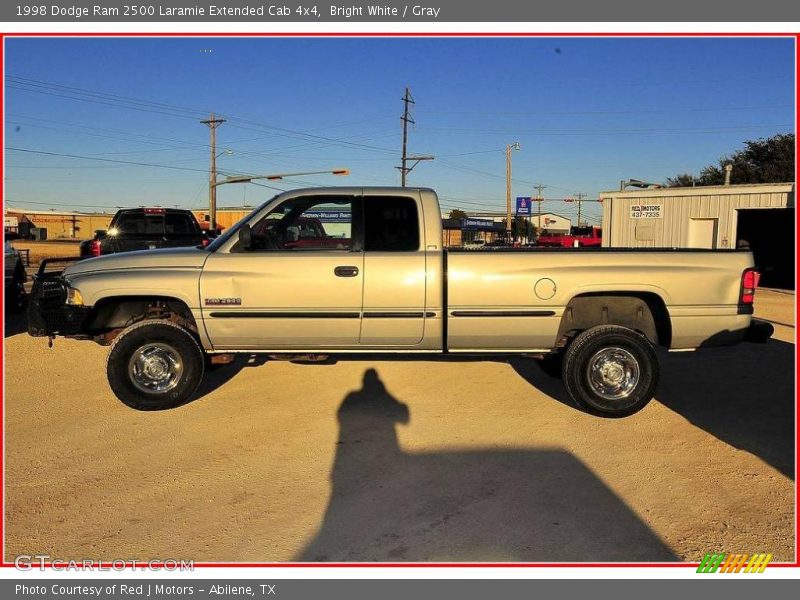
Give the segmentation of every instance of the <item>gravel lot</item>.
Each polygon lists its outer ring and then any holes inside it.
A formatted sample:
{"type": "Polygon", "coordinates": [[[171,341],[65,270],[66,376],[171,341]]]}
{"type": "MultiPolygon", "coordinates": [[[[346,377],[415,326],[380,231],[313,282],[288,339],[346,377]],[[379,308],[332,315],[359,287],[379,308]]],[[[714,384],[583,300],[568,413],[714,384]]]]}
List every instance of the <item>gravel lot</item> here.
{"type": "Polygon", "coordinates": [[[105,347],[58,338],[50,350],[45,340],[27,337],[21,320],[7,320],[5,342],[6,535],[4,556],[44,553],[61,558],[125,559],[180,558],[202,561],[697,561],[705,552],[772,552],[778,561],[794,560],[794,294],[760,289],[756,314],[775,322],[776,334],[768,343],[662,356],[662,381],[656,400],[634,417],[613,421],[589,416],[574,408],[559,385],[530,360],[469,362],[424,360],[360,361],[314,364],[245,360],[210,374],[197,401],[176,410],[144,414],[125,407],[112,396],[105,379],[105,347]]]}

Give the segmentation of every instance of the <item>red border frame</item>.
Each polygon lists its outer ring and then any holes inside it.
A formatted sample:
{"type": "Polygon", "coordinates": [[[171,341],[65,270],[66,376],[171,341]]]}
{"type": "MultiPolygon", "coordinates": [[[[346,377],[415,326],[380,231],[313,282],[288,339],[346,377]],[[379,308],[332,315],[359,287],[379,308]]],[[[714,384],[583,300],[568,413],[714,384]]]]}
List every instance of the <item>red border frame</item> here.
{"type": "MultiPolygon", "coordinates": [[[[699,32],[677,33],[620,33],[564,32],[544,33],[522,32],[446,32],[442,33],[422,32],[374,32],[358,33],[336,32],[247,32],[241,33],[171,32],[143,33],[139,32],[81,33],[12,33],[0,32],[0,62],[5,75],[5,38],[46,37],[201,37],[205,38],[226,37],[254,37],[277,38],[300,37],[335,38],[372,37],[401,38],[450,38],[463,37],[482,38],[573,37],[618,38],[680,37],[691,38],[724,37],[783,37],[795,39],[795,129],[797,131],[797,115],[800,104],[800,32],[731,33],[705,33],[699,32]]],[[[358,563],[311,563],[305,562],[221,563],[193,563],[197,568],[318,567],[324,568],[359,567],[511,568],[544,567],[663,567],[696,568],[700,563],[666,562],[643,563],[608,562],[567,562],[557,563],[535,562],[509,563],[384,563],[380,562],[358,563]]],[[[798,523],[800,498],[800,486],[797,481],[799,455],[798,434],[800,427],[800,416],[798,412],[797,372],[800,367],[800,357],[795,344],[795,561],[791,563],[770,563],[771,567],[800,568],[800,528],[798,523]]],[[[4,393],[0,395],[0,472],[3,478],[0,502],[0,541],[4,544],[0,550],[0,568],[15,568],[13,563],[5,562],[5,412],[4,393]]],[[[4,113],[5,85],[0,87],[0,113],[4,113]]],[[[797,277],[800,255],[796,237],[795,243],[795,268],[797,277]]],[[[93,563],[94,568],[111,570],[111,562],[93,563]]],[[[796,165],[795,181],[800,170],[797,145],[795,152],[796,165]]],[[[800,304],[795,304],[795,323],[800,319],[800,304]]],[[[0,169],[4,174],[4,153],[0,151],[0,169]]],[[[0,131],[0,142],[4,148],[5,132],[5,126],[0,131]]],[[[0,372],[0,387],[4,384],[4,368],[0,372]]],[[[4,344],[0,349],[0,360],[2,364],[4,349],[4,344]]],[[[796,211],[795,218],[796,236],[799,220],[796,211]]],[[[0,296],[0,312],[5,301],[0,296]]],[[[1,327],[5,334],[5,320],[1,327]]],[[[5,198],[0,196],[0,200],[4,205],[5,198]]]]}

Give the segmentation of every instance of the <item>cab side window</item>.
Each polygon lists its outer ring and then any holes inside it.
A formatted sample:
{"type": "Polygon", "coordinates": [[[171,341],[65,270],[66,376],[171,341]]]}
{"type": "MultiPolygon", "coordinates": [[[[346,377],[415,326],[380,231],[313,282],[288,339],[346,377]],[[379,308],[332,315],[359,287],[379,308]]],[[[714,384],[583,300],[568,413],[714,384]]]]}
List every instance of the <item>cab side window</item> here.
{"type": "Polygon", "coordinates": [[[312,196],[292,199],[283,203],[260,220],[252,229],[251,250],[296,251],[304,251],[337,250],[348,251],[352,249],[353,197],[312,196]]]}
{"type": "Polygon", "coordinates": [[[419,250],[420,244],[420,228],[417,204],[412,198],[404,197],[365,197],[363,206],[364,218],[364,249],[368,252],[398,252],[419,250]]]}

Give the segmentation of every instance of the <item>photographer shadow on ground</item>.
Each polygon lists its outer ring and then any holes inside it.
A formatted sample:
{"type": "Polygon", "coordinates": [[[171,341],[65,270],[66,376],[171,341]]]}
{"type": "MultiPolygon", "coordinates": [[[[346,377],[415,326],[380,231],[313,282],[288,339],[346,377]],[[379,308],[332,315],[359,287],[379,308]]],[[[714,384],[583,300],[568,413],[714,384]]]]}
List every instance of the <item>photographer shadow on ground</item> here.
{"type": "Polygon", "coordinates": [[[318,533],[296,559],[300,561],[672,561],[677,559],[664,542],[581,462],[561,449],[452,450],[441,452],[405,452],[399,445],[397,426],[410,423],[409,408],[390,394],[373,368],[364,373],[362,388],[346,395],[338,411],[339,432],[333,469],[331,497],[318,533]]]}

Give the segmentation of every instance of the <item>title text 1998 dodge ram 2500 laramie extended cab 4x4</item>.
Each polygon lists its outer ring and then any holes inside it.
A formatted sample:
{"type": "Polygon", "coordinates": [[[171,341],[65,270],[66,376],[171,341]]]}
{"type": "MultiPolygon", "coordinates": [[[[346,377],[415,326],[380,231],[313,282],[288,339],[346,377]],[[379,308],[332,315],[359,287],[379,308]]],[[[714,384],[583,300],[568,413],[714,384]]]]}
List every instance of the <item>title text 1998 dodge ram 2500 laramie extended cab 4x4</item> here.
{"type": "Polygon", "coordinates": [[[549,366],[559,365],[567,391],[580,406],[600,416],[623,416],[641,409],[655,393],[659,371],[654,345],[679,350],[736,343],[743,340],[764,341],[772,334],[769,324],[751,320],[757,277],[749,251],[589,249],[489,249],[478,251],[443,250],[439,202],[432,190],[405,188],[324,188],[284,192],[260,207],[206,247],[166,249],[114,255],[79,261],[59,273],[46,273],[44,264],[34,283],[29,310],[29,334],[36,336],[66,336],[111,345],[106,372],[113,392],[127,405],[144,410],[171,408],[187,401],[197,389],[207,364],[232,361],[233,353],[308,354],[464,353],[478,356],[522,354],[549,359],[549,366]],[[311,219],[323,224],[324,236],[299,225],[311,219]]]}

